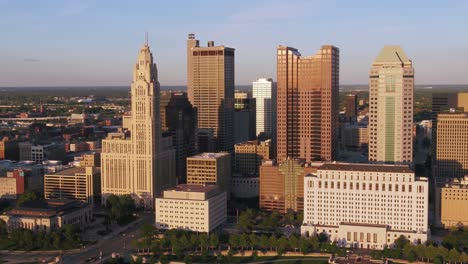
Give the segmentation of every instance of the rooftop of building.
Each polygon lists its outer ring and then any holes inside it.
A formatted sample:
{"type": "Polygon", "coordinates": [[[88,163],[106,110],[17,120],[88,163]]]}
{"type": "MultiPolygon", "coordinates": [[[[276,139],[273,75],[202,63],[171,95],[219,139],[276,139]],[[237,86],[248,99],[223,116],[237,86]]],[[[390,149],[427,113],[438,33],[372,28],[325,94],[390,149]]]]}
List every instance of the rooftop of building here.
{"type": "Polygon", "coordinates": [[[346,222],[341,222],[340,225],[354,226],[367,227],[373,227],[386,228],[387,226],[388,225],[380,224],[363,223],[346,222]]]}
{"type": "MultiPolygon", "coordinates": [[[[82,174],[86,173],[86,167],[69,167],[57,172],[58,173],[53,173],[56,175],[73,176],[74,176],[77,174],[82,174]]],[[[99,168],[95,168],[97,167],[94,168],[96,172],[99,171],[99,168]]]]}
{"type": "Polygon", "coordinates": [[[164,191],[183,192],[187,192],[202,193],[206,193],[210,192],[219,188],[217,185],[206,185],[188,184],[180,184],[172,188],[170,188],[164,191]]]}
{"type": "Polygon", "coordinates": [[[58,215],[64,215],[70,212],[75,211],[89,205],[80,201],[75,200],[61,199],[49,199],[47,200],[37,200],[25,202],[24,204],[5,213],[6,214],[11,216],[24,217],[52,217],[58,215]]]}
{"type": "Polygon", "coordinates": [[[406,165],[393,165],[371,164],[367,164],[345,163],[326,163],[317,169],[319,170],[327,170],[350,171],[374,172],[380,172],[403,173],[414,173],[414,171],[410,169],[410,167],[406,165]]]}
{"type": "Polygon", "coordinates": [[[411,64],[411,60],[409,59],[404,51],[400,46],[396,45],[386,45],[388,46],[384,46],[374,61],[374,64],[381,64],[396,63],[407,64],[411,64]]]}
{"type": "Polygon", "coordinates": [[[254,145],[258,145],[271,144],[271,139],[267,139],[269,140],[262,141],[258,140],[254,140],[242,142],[235,144],[235,146],[243,146],[254,145]]]}
{"type": "Polygon", "coordinates": [[[203,152],[205,153],[201,153],[187,158],[194,158],[201,159],[199,158],[206,159],[216,159],[222,157],[223,157],[231,155],[227,152],[217,152],[219,153],[203,152]]]}

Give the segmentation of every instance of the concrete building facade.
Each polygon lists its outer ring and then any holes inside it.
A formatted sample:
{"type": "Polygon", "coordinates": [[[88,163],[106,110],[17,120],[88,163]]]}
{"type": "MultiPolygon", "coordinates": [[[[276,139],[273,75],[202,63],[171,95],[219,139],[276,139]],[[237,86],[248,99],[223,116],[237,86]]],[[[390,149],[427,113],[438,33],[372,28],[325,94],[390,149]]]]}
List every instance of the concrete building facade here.
{"type": "Polygon", "coordinates": [[[414,172],[407,166],[340,163],[325,164],[318,168],[316,173],[308,174],[304,180],[304,222],[300,233],[307,235],[324,232],[330,237],[331,241],[337,241],[339,246],[378,249],[393,245],[395,239],[403,235],[413,243],[424,243],[428,238],[428,200],[429,186],[426,178],[416,178],[414,172]]]}
{"type": "Polygon", "coordinates": [[[442,227],[449,228],[463,226],[468,226],[468,176],[461,179],[453,179],[448,183],[436,188],[436,224],[442,227]]]}
{"type": "Polygon", "coordinates": [[[100,170],[95,167],[72,167],[53,174],[44,174],[44,195],[45,199],[60,199],[79,200],[93,205],[95,200],[100,194],[101,190],[100,185],[101,181],[100,176],[100,170]]]}
{"type": "Polygon", "coordinates": [[[161,229],[180,229],[195,232],[204,232],[208,233],[218,228],[226,221],[227,215],[227,197],[226,192],[222,191],[217,185],[197,185],[183,184],[164,191],[162,197],[156,198],[155,207],[155,212],[156,228],[161,229]]]}
{"type": "Polygon", "coordinates": [[[228,199],[230,196],[231,174],[231,155],[225,151],[220,153],[203,153],[187,158],[187,184],[198,184],[196,185],[213,184],[218,185],[221,189],[227,193],[228,199]]]}
{"type": "Polygon", "coordinates": [[[437,178],[463,178],[468,175],[468,113],[452,112],[454,113],[442,113],[438,114],[437,121],[436,152],[436,158],[434,166],[434,176],[437,178]]]}
{"type": "Polygon", "coordinates": [[[376,163],[405,164],[411,163],[413,159],[413,141],[412,135],[413,113],[414,81],[414,69],[411,61],[400,46],[385,46],[374,61],[370,69],[369,90],[370,103],[369,108],[370,113],[369,124],[369,161],[376,163]]]}

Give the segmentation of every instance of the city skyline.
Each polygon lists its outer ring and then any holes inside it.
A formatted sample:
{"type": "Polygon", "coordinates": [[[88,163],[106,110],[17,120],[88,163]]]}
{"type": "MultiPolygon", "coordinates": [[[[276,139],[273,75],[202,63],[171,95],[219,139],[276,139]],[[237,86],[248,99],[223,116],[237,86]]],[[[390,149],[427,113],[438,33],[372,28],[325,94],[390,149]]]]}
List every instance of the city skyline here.
{"type": "Polygon", "coordinates": [[[396,3],[392,6],[366,1],[355,3],[335,3],[316,1],[298,1],[288,4],[277,1],[244,1],[214,5],[209,1],[181,5],[174,3],[147,3],[143,11],[140,6],[118,1],[112,3],[87,1],[66,1],[62,3],[20,1],[16,2],[4,0],[0,3],[0,14],[4,18],[0,26],[4,33],[4,40],[0,45],[0,50],[5,55],[0,64],[0,87],[13,86],[23,86],[126,85],[131,79],[129,64],[133,61],[132,53],[125,50],[133,50],[141,45],[145,31],[149,31],[149,40],[157,51],[156,56],[163,70],[160,81],[162,85],[186,85],[186,76],[183,70],[186,63],[184,43],[187,33],[194,33],[200,36],[202,43],[214,39],[236,49],[237,56],[236,85],[247,85],[259,77],[273,77],[275,70],[275,53],[277,45],[289,45],[302,48],[305,54],[313,53],[315,47],[327,44],[341,47],[342,65],[340,75],[342,84],[367,84],[367,67],[383,45],[398,44],[412,56],[418,69],[416,84],[468,84],[468,76],[462,72],[467,68],[467,38],[459,34],[467,24],[463,18],[468,4],[463,2],[427,3],[423,6],[413,3],[396,3]],[[135,20],[136,15],[158,11],[158,16],[150,15],[135,20]],[[319,34],[298,34],[314,27],[319,34]],[[433,65],[455,65],[446,70],[433,65]],[[177,10],[178,16],[169,15],[177,10]],[[439,19],[444,19],[444,24],[438,23],[439,19]],[[23,8],[26,2],[29,9],[23,8]],[[107,54],[119,54],[114,57],[107,54]],[[306,10],[314,10],[313,14],[306,10]]]}

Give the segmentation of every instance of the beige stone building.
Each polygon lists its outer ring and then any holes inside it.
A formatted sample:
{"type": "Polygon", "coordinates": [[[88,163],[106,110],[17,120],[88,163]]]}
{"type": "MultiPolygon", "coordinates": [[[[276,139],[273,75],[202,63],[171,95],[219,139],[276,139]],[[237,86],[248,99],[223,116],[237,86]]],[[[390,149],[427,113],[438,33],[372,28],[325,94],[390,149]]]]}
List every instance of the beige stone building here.
{"type": "Polygon", "coordinates": [[[434,174],[436,178],[463,178],[468,175],[468,113],[462,113],[453,111],[452,113],[442,113],[438,114],[437,121],[436,152],[436,158],[434,166],[434,174]]]}
{"type": "Polygon", "coordinates": [[[66,224],[76,225],[83,229],[88,226],[92,219],[92,206],[86,203],[80,201],[66,200],[45,200],[43,201],[31,201],[26,203],[19,208],[15,208],[7,212],[0,215],[0,218],[7,223],[8,229],[11,230],[22,228],[29,229],[33,231],[40,231],[42,230],[48,232],[57,230],[66,224]]]}
{"type": "Polygon", "coordinates": [[[226,192],[229,199],[230,195],[231,175],[231,154],[224,152],[219,153],[203,153],[187,158],[187,184],[196,184],[200,185],[207,184],[215,184],[219,186],[222,190],[226,192]]]}
{"type": "Polygon", "coordinates": [[[369,92],[370,101],[369,112],[369,162],[384,163],[407,164],[412,162],[413,156],[412,126],[413,122],[414,71],[412,62],[407,56],[401,47],[397,46],[385,46],[374,61],[370,69],[369,92]]]}
{"type": "Polygon", "coordinates": [[[226,221],[227,215],[227,197],[226,192],[222,191],[217,185],[197,185],[183,184],[164,191],[162,197],[156,198],[155,207],[155,212],[156,228],[161,229],[178,229],[187,230],[195,232],[210,232],[220,227],[226,221]]]}
{"type": "Polygon", "coordinates": [[[234,49],[223,46],[215,46],[213,41],[209,41],[207,47],[200,47],[199,43],[194,34],[189,34],[187,42],[187,84],[188,98],[197,111],[198,121],[198,128],[207,129],[212,129],[216,143],[216,151],[225,151],[232,152],[234,144],[233,133],[234,89],[234,49]]]}
{"type": "Polygon", "coordinates": [[[134,66],[133,73],[133,80],[131,84],[131,116],[125,120],[128,130],[121,133],[110,133],[102,143],[101,164],[102,173],[101,182],[103,203],[108,195],[113,194],[119,195],[130,194],[135,198],[138,206],[153,208],[155,198],[165,187],[175,186],[175,154],[170,137],[166,138],[161,138],[159,106],[160,87],[158,82],[157,69],[149,46],[146,42],[139,52],[137,62],[134,66]]]}
{"type": "Polygon", "coordinates": [[[373,249],[382,249],[386,246],[392,246],[394,241],[402,234],[414,244],[423,243],[428,239],[429,233],[428,227],[429,187],[427,178],[417,178],[409,166],[401,165],[388,165],[344,163],[327,163],[318,168],[316,173],[311,173],[304,178],[304,221],[301,227],[301,234],[308,235],[324,232],[330,236],[331,241],[336,241],[338,246],[373,249]]]}
{"type": "Polygon", "coordinates": [[[454,179],[449,183],[448,183],[436,189],[436,221],[437,225],[442,226],[446,228],[455,227],[460,225],[464,226],[468,226],[468,176],[462,179],[454,179]]]}
{"type": "Polygon", "coordinates": [[[98,152],[93,152],[95,153],[86,154],[82,155],[82,159],[80,162],[80,166],[83,167],[100,167],[100,153],[98,152]]]}
{"type": "Polygon", "coordinates": [[[101,190],[100,185],[100,169],[93,167],[74,167],[65,169],[54,174],[44,174],[44,193],[45,199],[64,199],[79,200],[93,205],[95,198],[99,195],[101,190]]]}
{"type": "Polygon", "coordinates": [[[263,160],[268,160],[272,158],[272,140],[268,140],[264,141],[255,140],[236,144],[235,147],[235,172],[242,175],[259,176],[259,168],[261,165],[263,160]]]}

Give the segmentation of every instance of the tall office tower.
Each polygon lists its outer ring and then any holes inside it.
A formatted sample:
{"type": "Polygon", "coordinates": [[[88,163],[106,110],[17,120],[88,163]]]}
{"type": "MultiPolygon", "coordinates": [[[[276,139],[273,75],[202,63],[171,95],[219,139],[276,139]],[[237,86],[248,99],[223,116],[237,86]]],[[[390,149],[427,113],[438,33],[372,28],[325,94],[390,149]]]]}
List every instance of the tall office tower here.
{"type": "Polygon", "coordinates": [[[302,160],[296,159],[288,159],[277,164],[272,160],[265,161],[260,168],[260,176],[259,205],[261,209],[271,211],[278,211],[284,213],[290,210],[297,212],[303,211],[304,199],[304,177],[311,173],[316,172],[316,168],[310,166],[302,160]]]}
{"type": "Polygon", "coordinates": [[[433,93],[432,96],[432,145],[431,143],[432,149],[432,157],[434,162],[436,160],[437,148],[436,140],[437,138],[437,118],[438,114],[451,109],[454,109],[466,112],[468,112],[468,93],[433,93]]]}
{"type": "Polygon", "coordinates": [[[233,118],[234,122],[234,142],[235,144],[255,139],[255,126],[256,122],[255,107],[255,100],[249,92],[241,91],[235,91],[234,108],[234,114],[233,118]]]}
{"type": "Polygon", "coordinates": [[[276,85],[271,78],[260,78],[252,83],[252,96],[256,101],[256,136],[264,134],[265,138],[276,139],[276,85]]]}
{"type": "Polygon", "coordinates": [[[310,235],[325,232],[331,241],[336,241],[338,246],[345,247],[376,249],[382,249],[393,244],[402,235],[414,244],[423,243],[428,239],[428,211],[429,203],[428,198],[429,190],[428,179],[415,177],[415,173],[408,166],[398,165],[354,164],[346,163],[327,163],[318,168],[316,173],[311,173],[304,178],[304,221],[300,231],[304,235],[310,235]]]}
{"type": "Polygon", "coordinates": [[[162,129],[164,135],[172,136],[173,140],[173,146],[176,152],[176,175],[178,179],[178,183],[186,183],[186,158],[195,154],[196,152],[195,146],[196,122],[196,112],[188,100],[187,94],[182,92],[162,91],[161,96],[160,110],[162,129]]]}
{"type": "Polygon", "coordinates": [[[336,157],[338,145],[338,131],[337,127],[338,117],[339,75],[339,49],[333,46],[327,45],[322,47],[314,56],[301,57],[300,53],[295,49],[287,46],[279,46],[277,50],[277,160],[282,161],[288,158],[302,158],[307,162],[319,160],[330,161],[336,157]]]}
{"type": "Polygon", "coordinates": [[[468,113],[462,113],[454,111],[451,113],[439,113],[437,119],[436,158],[434,166],[434,175],[436,179],[449,178],[463,178],[468,175],[468,113]]]}
{"type": "Polygon", "coordinates": [[[346,96],[345,107],[345,116],[349,118],[353,118],[353,117],[357,116],[357,95],[355,94],[350,94],[346,96]]]}
{"type": "Polygon", "coordinates": [[[175,185],[175,152],[171,146],[170,138],[161,138],[159,106],[160,90],[156,65],[153,61],[153,56],[146,42],[139,52],[137,62],[134,66],[133,73],[133,80],[131,84],[131,116],[126,119],[130,131],[118,133],[110,133],[107,138],[103,141],[101,159],[101,182],[103,203],[110,194],[122,195],[129,194],[135,198],[138,205],[149,208],[153,208],[154,198],[165,188],[175,185]]]}
{"type": "Polygon", "coordinates": [[[212,130],[215,138],[217,151],[233,152],[233,121],[234,99],[234,49],[223,46],[214,46],[214,41],[209,41],[207,47],[200,47],[199,43],[194,34],[189,34],[187,45],[187,82],[188,96],[190,101],[197,111],[199,128],[212,130]]]}
{"type": "Polygon", "coordinates": [[[411,61],[399,46],[385,46],[374,61],[370,70],[370,79],[369,83],[370,97],[370,110],[369,131],[370,135],[369,146],[369,162],[384,163],[406,164],[412,162],[413,149],[412,134],[413,110],[414,76],[414,69],[411,61]]]}

